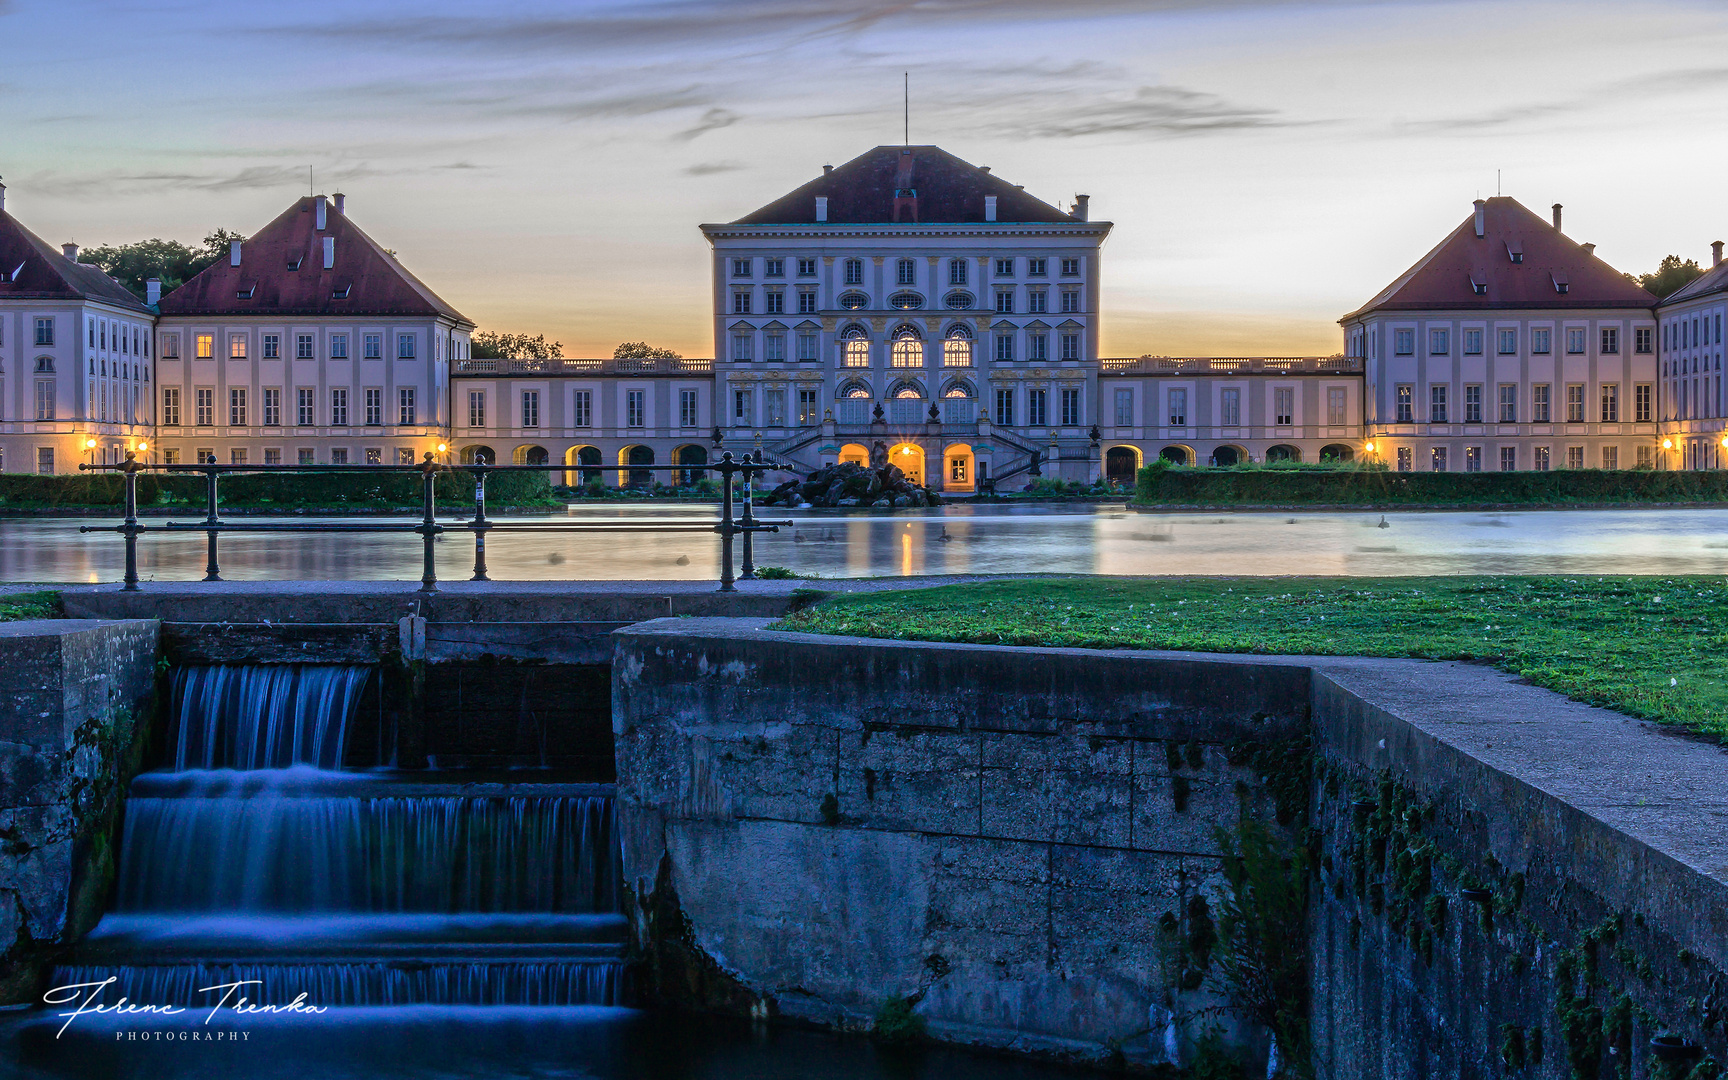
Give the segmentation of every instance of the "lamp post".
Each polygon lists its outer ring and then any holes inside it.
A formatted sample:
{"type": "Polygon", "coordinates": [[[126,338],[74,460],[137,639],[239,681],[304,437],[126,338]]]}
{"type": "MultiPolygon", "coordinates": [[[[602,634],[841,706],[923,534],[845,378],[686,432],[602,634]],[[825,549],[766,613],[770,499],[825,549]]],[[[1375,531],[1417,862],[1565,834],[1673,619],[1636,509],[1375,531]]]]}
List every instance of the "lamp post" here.
{"type": "Polygon", "coordinates": [[[1674,441],[1670,438],[1664,438],[1661,443],[1660,446],[1662,452],[1659,456],[1659,470],[1666,471],[1668,452],[1672,450],[1674,441]]]}

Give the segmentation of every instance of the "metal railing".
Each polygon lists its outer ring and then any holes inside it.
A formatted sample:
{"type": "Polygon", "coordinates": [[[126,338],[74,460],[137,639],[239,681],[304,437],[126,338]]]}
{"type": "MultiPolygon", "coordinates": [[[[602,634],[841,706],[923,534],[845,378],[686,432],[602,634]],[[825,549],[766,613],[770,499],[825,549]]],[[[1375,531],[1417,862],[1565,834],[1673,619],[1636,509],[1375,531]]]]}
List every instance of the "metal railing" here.
{"type": "Polygon", "coordinates": [[[777,532],[792,520],[760,520],[753,515],[753,480],[767,471],[786,469],[785,464],[747,455],[741,462],[726,451],[719,461],[698,467],[690,465],[624,465],[625,472],[719,472],[722,479],[722,515],[720,521],[589,522],[531,521],[498,521],[486,516],[486,482],[489,475],[505,472],[578,472],[568,465],[464,465],[459,468],[475,477],[474,518],[447,525],[436,521],[436,483],[439,476],[454,471],[428,451],[420,465],[177,465],[143,464],[128,450],[124,462],[110,465],[79,464],[80,471],[121,473],[124,481],[124,521],[115,527],[82,526],[80,532],[118,531],[125,541],[124,591],[140,591],[137,569],[137,538],[152,529],[171,532],[202,531],[207,534],[206,582],[221,581],[217,541],[222,532],[282,533],[409,532],[421,534],[423,546],[421,593],[437,593],[434,542],[448,530],[467,531],[475,537],[474,581],[487,581],[486,544],[488,533],[527,531],[574,532],[715,532],[721,537],[721,592],[735,592],[735,580],[755,578],[752,537],[757,532],[777,532]],[[346,476],[381,474],[418,474],[422,480],[421,515],[417,521],[272,522],[229,522],[220,517],[219,477],[240,473],[276,475],[308,472],[346,476]],[[170,522],[152,527],[138,521],[137,478],[144,473],[200,474],[205,477],[206,518],[199,522],[170,522]],[[734,477],[742,477],[742,514],[734,518],[734,477]],[[742,574],[734,576],[734,539],[742,535],[742,574]]]}
{"type": "Polygon", "coordinates": [[[557,358],[531,359],[470,359],[453,361],[452,375],[538,374],[549,375],[609,375],[712,374],[714,367],[712,358],[557,358]]]}
{"type": "Polygon", "coordinates": [[[1364,370],[1362,357],[1339,356],[1321,357],[1163,357],[1147,356],[1120,358],[1100,358],[1100,373],[1111,374],[1178,372],[1196,374],[1236,374],[1246,372],[1273,373],[1313,373],[1324,372],[1359,373],[1364,370]]]}

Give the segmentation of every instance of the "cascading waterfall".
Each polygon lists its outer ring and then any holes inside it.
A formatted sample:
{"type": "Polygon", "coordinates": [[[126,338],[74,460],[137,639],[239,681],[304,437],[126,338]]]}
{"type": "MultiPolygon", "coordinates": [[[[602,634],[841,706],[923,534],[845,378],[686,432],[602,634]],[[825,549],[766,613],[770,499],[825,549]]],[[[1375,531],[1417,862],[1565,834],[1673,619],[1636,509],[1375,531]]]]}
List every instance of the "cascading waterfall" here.
{"type": "Polygon", "coordinates": [[[173,674],[171,770],[143,774],[134,783],[122,832],[115,908],[88,936],[71,963],[56,970],[56,986],[115,979],[104,1000],[207,1008],[221,995],[204,989],[244,981],[241,991],[250,1003],[283,1004],[302,994],[314,1005],[615,1005],[624,998],[619,856],[610,785],[493,782],[434,772],[340,771],[344,739],[372,669],[352,666],[190,667],[173,674]]]}

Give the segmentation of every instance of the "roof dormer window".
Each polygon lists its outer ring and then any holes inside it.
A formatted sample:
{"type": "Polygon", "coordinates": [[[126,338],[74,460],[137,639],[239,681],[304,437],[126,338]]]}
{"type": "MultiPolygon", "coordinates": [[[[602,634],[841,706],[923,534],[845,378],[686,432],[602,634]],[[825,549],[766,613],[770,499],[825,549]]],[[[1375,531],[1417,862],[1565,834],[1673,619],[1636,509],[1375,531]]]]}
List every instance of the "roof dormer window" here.
{"type": "Polygon", "coordinates": [[[304,255],[293,258],[287,265],[287,270],[291,272],[298,271],[303,263],[304,255]]]}
{"type": "Polygon", "coordinates": [[[256,287],[256,283],[250,283],[238,289],[236,293],[236,298],[242,300],[249,300],[253,298],[256,287]]]}
{"type": "Polygon", "coordinates": [[[1475,295],[1482,296],[1487,295],[1488,285],[1485,273],[1479,270],[1470,273],[1470,279],[1472,290],[1475,295]]]}
{"type": "Polygon", "coordinates": [[[351,284],[345,284],[340,287],[333,290],[331,295],[333,299],[340,300],[344,300],[349,298],[351,290],[351,284]]]}
{"type": "Polygon", "coordinates": [[[1522,250],[1521,242],[1510,240],[1507,243],[1507,251],[1510,262],[1514,264],[1522,264],[1524,260],[1524,254],[1522,250]]]}
{"type": "Polygon", "coordinates": [[[1551,276],[1556,293],[1564,295],[1569,293],[1569,282],[1564,274],[1552,273],[1551,276]]]}

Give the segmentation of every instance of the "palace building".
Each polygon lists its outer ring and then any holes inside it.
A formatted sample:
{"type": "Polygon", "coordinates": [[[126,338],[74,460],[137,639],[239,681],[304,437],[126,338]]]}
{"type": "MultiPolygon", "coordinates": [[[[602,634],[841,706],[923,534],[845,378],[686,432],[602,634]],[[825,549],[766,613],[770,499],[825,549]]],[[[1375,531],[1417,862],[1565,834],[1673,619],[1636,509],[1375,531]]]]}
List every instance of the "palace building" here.
{"type": "Polygon", "coordinates": [[[1562,232],[1559,206],[1548,221],[1509,198],[1482,199],[1452,234],[1342,323],[1344,350],[1334,357],[1100,357],[1103,250],[1112,223],[1092,220],[1085,194],[1063,209],[934,146],[879,146],[729,223],[700,226],[711,253],[713,359],[473,359],[472,323],[354,223],[342,195],[305,197],[173,293],[139,300],[67,248],[57,253],[8,214],[0,195],[0,469],[53,473],[119,460],[128,449],[156,462],[360,464],[413,462],[443,446],[451,462],[563,464],[565,483],[637,484],[695,476],[721,452],[762,452],[800,472],[884,454],[927,485],[963,495],[986,485],[1024,486],[1033,476],[1125,482],[1156,457],[1187,464],[1375,458],[1396,469],[1715,468],[1723,462],[1722,322],[1728,308],[1728,271],[1721,263],[1662,303],[1562,232]]]}

